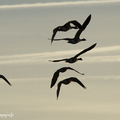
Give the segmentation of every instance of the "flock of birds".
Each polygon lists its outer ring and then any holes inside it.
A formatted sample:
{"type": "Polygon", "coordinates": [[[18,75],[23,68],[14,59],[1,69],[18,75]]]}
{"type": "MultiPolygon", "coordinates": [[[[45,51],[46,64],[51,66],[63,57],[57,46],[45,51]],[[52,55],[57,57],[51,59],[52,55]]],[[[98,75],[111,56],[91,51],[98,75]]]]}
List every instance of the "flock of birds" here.
{"type": "MultiPolygon", "coordinates": [[[[53,32],[52,38],[50,39],[51,41],[51,45],[53,41],[66,40],[69,42],[67,43],[76,44],[82,41],[83,41],[87,40],[85,38],[81,39],[80,36],[81,34],[85,29],[89,23],[91,19],[91,13],[87,18],[82,25],[78,22],[79,21],[73,20],[68,22],[62,26],[59,26],[54,29],[53,32]],[[54,39],[57,32],[60,31],[65,32],[71,29],[78,29],[77,33],[75,34],[74,38],[68,38],[54,39]]],[[[74,56],[69,58],[66,58],[58,60],[49,60],[52,62],[57,62],[64,61],[70,63],[74,63],[79,60],[84,60],[81,58],[77,58],[84,53],[87,53],[85,52],[89,51],[95,47],[97,43],[96,43],[87,48],[83,50],[74,56]]],[[[85,89],[86,88],[84,84],[78,79],[75,77],[71,77],[67,78],[59,82],[57,86],[57,99],[58,99],[60,91],[61,85],[64,84],[66,85],[70,83],[71,82],[76,82],[85,89]]],[[[70,67],[63,67],[59,69],[54,73],[54,74],[52,78],[50,88],[52,88],[55,84],[56,83],[60,73],[63,73],[67,71],[68,70],[72,70],[82,75],[84,75],[84,73],[81,73],[74,69],[70,67]]],[[[0,75],[0,79],[1,78],[4,80],[11,86],[11,83],[4,77],[6,76],[0,75]]]]}
{"type": "MultiPolygon", "coordinates": [[[[69,42],[67,43],[76,44],[82,41],[86,41],[86,39],[85,38],[81,39],[80,36],[81,34],[85,29],[89,23],[91,19],[91,13],[87,18],[82,25],[77,21],[75,20],[70,21],[66,23],[62,26],[59,26],[54,29],[53,30],[53,34],[51,40],[50,38],[51,42],[51,45],[53,41],[66,40],[69,42]],[[78,29],[78,30],[75,35],[74,38],[68,38],[54,39],[57,32],[60,31],[65,32],[71,29],[78,29]]],[[[57,62],[64,61],[70,63],[74,63],[78,61],[79,60],[84,60],[81,58],[77,58],[84,53],[87,53],[85,52],[89,51],[95,47],[97,43],[94,44],[87,48],[83,50],[74,56],[69,58],[66,58],[58,60],[48,60],[52,62],[57,62]]],[[[57,86],[57,90],[56,95],[57,93],[57,99],[58,99],[60,91],[61,85],[63,84],[67,85],[71,82],[75,82],[77,83],[85,89],[86,88],[85,86],[78,78],[74,77],[70,77],[68,78],[67,78],[59,82],[57,86]]],[[[55,84],[56,83],[60,73],[66,72],[68,70],[72,70],[82,75],[84,75],[84,73],[81,73],[74,69],[70,67],[63,67],[59,69],[53,74],[53,76],[51,82],[50,88],[52,88],[55,84]]]]}

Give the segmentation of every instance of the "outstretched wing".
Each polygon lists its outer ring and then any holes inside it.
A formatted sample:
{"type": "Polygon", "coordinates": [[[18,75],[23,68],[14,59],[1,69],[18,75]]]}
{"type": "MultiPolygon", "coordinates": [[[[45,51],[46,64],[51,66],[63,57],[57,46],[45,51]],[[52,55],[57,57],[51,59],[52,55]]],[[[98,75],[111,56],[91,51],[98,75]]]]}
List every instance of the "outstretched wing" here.
{"type": "Polygon", "coordinates": [[[79,29],[82,28],[81,24],[77,21],[75,20],[70,21],[68,22],[71,23],[75,26],[79,28],[79,29]]]}
{"type": "Polygon", "coordinates": [[[85,49],[73,57],[77,57],[76,58],[80,55],[92,49],[96,46],[97,43],[96,43],[91,46],[85,49]]]}
{"type": "Polygon", "coordinates": [[[51,83],[51,87],[50,85],[51,89],[55,84],[59,76],[59,70],[58,70],[54,73],[51,83]]]}
{"type": "Polygon", "coordinates": [[[71,81],[76,82],[80,85],[85,89],[86,89],[86,88],[82,82],[76,78],[75,77],[71,77],[71,81]]]}
{"type": "Polygon", "coordinates": [[[76,33],[74,38],[77,39],[79,39],[80,35],[81,34],[83,30],[81,29],[79,29],[76,33]]]}
{"type": "Polygon", "coordinates": [[[82,75],[84,75],[84,73],[81,73],[74,69],[70,67],[66,67],[66,68],[74,71],[82,75]]]}
{"type": "Polygon", "coordinates": [[[58,84],[57,89],[57,100],[59,96],[59,95],[62,82],[61,80],[58,84]]]}
{"type": "MultiPolygon", "coordinates": [[[[69,21],[62,26],[66,28],[70,26],[70,21],[69,21]]],[[[69,30],[69,29],[68,28],[68,30],[69,30]]]]}
{"type": "Polygon", "coordinates": [[[64,40],[68,41],[73,39],[71,38],[62,38],[58,39],[52,39],[55,41],[59,41],[64,40]]]}
{"type": "Polygon", "coordinates": [[[48,61],[55,62],[66,61],[66,59],[63,59],[59,60],[50,60],[48,61]]]}
{"type": "Polygon", "coordinates": [[[82,25],[82,29],[84,30],[87,26],[89,23],[91,19],[91,13],[87,18],[82,25]]]}
{"type": "Polygon", "coordinates": [[[4,79],[11,87],[11,83],[2,75],[0,75],[0,78],[4,79]]]}
{"type": "Polygon", "coordinates": [[[56,27],[53,31],[53,34],[51,40],[51,45],[57,32],[59,28],[60,27],[56,27]]]}

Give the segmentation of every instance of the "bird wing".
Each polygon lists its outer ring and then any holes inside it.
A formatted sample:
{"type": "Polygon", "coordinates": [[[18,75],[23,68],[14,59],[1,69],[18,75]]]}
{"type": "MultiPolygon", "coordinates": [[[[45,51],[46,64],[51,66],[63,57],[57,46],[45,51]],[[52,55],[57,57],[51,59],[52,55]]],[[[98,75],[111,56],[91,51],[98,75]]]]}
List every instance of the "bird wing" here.
{"type": "Polygon", "coordinates": [[[54,73],[51,83],[51,88],[54,86],[59,76],[59,70],[58,70],[54,73]]]}
{"type": "Polygon", "coordinates": [[[11,83],[2,75],[0,75],[0,78],[4,79],[11,87],[11,83]]]}
{"type": "Polygon", "coordinates": [[[82,26],[78,21],[74,20],[68,22],[71,23],[80,29],[81,27],[82,29],[82,26]]]}
{"type": "Polygon", "coordinates": [[[48,61],[55,62],[65,61],[67,59],[62,59],[60,60],[50,60],[48,61]]]}
{"type": "Polygon", "coordinates": [[[53,31],[53,34],[51,39],[51,43],[52,43],[57,32],[59,28],[60,27],[56,27],[53,31]]]}
{"type": "Polygon", "coordinates": [[[74,71],[82,75],[84,75],[84,73],[81,73],[74,69],[70,67],[66,67],[66,68],[74,71]]]}
{"type": "Polygon", "coordinates": [[[64,82],[60,81],[57,86],[57,98],[58,100],[59,92],[60,92],[61,84],[64,82]]]}
{"type": "Polygon", "coordinates": [[[76,58],[80,55],[92,49],[96,46],[97,43],[96,43],[91,46],[85,49],[73,57],[77,57],[76,58]]]}
{"type": "Polygon", "coordinates": [[[86,88],[82,82],[76,78],[72,77],[71,76],[71,81],[76,82],[80,85],[85,89],[86,89],[86,88]]]}
{"type": "Polygon", "coordinates": [[[80,35],[81,34],[83,30],[81,29],[79,29],[76,33],[74,38],[77,39],[79,39],[80,35]]]}
{"type": "Polygon", "coordinates": [[[62,26],[66,27],[70,26],[70,21],[69,21],[62,26]]]}
{"type": "Polygon", "coordinates": [[[91,19],[91,13],[87,18],[82,25],[82,29],[84,30],[87,26],[89,23],[91,19]]]}
{"type": "Polygon", "coordinates": [[[65,40],[68,41],[73,39],[71,38],[61,38],[59,39],[52,39],[55,41],[65,40]]]}

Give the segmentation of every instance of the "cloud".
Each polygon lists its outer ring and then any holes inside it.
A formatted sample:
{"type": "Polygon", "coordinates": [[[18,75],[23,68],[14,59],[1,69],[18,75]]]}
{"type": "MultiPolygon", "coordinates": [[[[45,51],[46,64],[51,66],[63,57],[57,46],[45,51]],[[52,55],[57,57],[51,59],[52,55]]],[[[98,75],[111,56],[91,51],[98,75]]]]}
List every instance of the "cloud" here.
{"type": "MultiPolygon", "coordinates": [[[[68,51],[64,51],[48,52],[38,53],[24,54],[12,55],[4,56],[0,56],[0,65],[4,65],[8,64],[12,65],[19,64],[42,64],[51,63],[47,60],[58,59],[65,58],[69,57],[68,58],[73,56],[81,51],[82,50],[70,50],[68,51]]],[[[83,62],[88,62],[86,63],[95,62],[120,62],[120,57],[119,53],[118,55],[108,55],[108,53],[116,52],[120,51],[120,46],[108,46],[110,47],[105,47],[95,48],[87,53],[88,54],[84,55],[83,60],[84,58],[83,62]],[[99,53],[104,53],[104,55],[99,55],[99,53]],[[87,56],[88,55],[90,56],[87,56]]]]}
{"type": "MultiPolygon", "coordinates": [[[[81,79],[84,80],[111,80],[109,79],[114,80],[120,80],[120,75],[107,75],[97,76],[93,75],[95,76],[86,76],[81,79]]],[[[16,81],[14,82],[18,81],[16,82],[20,81],[19,82],[31,81],[35,80],[33,81],[39,81],[40,80],[45,81],[49,80],[49,77],[43,77],[41,78],[10,78],[10,81],[16,81]]],[[[60,78],[63,79],[65,78],[60,78]]]]}
{"type": "Polygon", "coordinates": [[[106,47],[95,48],[95,50],[93,52],[97,53],[100,52],[98,53],[102,52],[106,52],[119,51],[120,50],[120,46],[118,45],[114,46],[110,46],[106,47]]]}
{"type": "Polygon", "coordinates": [[[95,62],[93,63],[98,62],[120,62],[120,55],[115,55],[113,56],[100,56],[94,57],[96,56],[88,57],[84,57],[84,61],[82,62],[86,62],[84,63],[88,62],[87,63],[95,62]]]}
{"type": "Polygon", "coordinates": [[[40,7],[50,7],[53,6],[51,7],[56,6],[61,6],[66,5],[64,6],[69,5],[73,5],[88,4],[94,4],[109,3],[120,2],[119,0],[98,0],[100,1],[96,0],[90,0],[86,1],[75,1],[61,2],[55,2],[41,3],[26,4],[22,4],[8,5],[2,5],[1,4],[0,9],[6,9],[21,8],[25,8],[40,7]]]}

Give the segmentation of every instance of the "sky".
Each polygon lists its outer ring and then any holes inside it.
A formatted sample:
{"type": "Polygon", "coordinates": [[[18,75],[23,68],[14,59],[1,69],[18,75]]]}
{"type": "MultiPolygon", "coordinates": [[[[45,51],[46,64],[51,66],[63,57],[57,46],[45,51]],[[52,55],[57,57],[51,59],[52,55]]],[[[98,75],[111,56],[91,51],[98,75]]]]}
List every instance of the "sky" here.
{"type": "MultiPolygon", "coordinates": [[[[14,0],[9,1],[5,0],[0,0],[0,41],[0,74],[4,75],[10,82],[13,86],[10,86],[1,79],[0,84],[0,92],[1,96],[0,109],[0,119],[13,120],[19,120],[23,119],[28,120],[66,120],[103,120],[118,120],[120,117],[120,97],[119,93],[120,89],[119,85],[120,81],[120,41],[119,30],[120,32],[120,8],[120,0],[101,0],[97,1],[93,0],[77,1],[62,0],[57,1],[53,0],[49,1],[31,0],[18,1],[14,0]],[[49,38],[51,38],[53,29],[58,26],[62,25],[71,20],[77,20],[82,24],[89,14],[92,14],[91,20],[85,31],[81,34],[81,38],[85,38],[87,40],[74,45],[69,44],[65,41],[54,41],[52,45],[51,44],[49,38]],[[71,77],[77,77],[88,89],[84,89],[75,83],[71,83],[68,85],[62,85],[58,101],[56,97],[57,84],[51,89],[50,88],[51,79],[55,71],[62,67],[71,67],[82,73],[85,73],[84,77],[73,71],[66,71],[65,73],[61,73],[58,79],[57,83],[62,80],[71,77]],[[82,50],[94,44],[97,43],[96,47],[92,50],[82,55],[83,61],[81,61],[71,64],[63,62],[55,63],[49,62],[49,60],[68,58],[73,56],[82,50]],[[2,119],[1,115],[6,114],[11,114],[15,115],[12,117],[8,116],[2,119]]],[[[57,38],[74,37],[77,30],[70,30],[67,32],[58,32],[55,37],[57,38]]]]}

